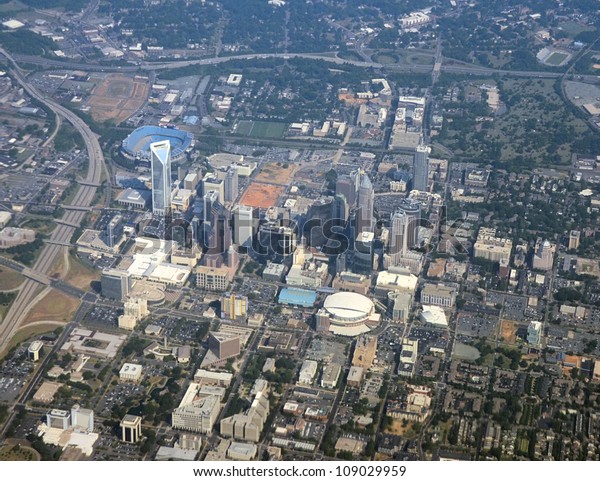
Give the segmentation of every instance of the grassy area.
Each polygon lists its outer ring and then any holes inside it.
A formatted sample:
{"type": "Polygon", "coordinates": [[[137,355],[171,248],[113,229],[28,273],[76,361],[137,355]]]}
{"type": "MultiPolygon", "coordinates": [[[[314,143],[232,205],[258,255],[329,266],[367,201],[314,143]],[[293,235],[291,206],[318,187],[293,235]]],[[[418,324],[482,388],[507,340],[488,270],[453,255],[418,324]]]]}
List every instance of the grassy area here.
{"type": "Polygon", "coordinates": [[[568,56],[568,54],[559,52],[554,52],[546,59],[545,63],[548,65],[554,66],[558,66],[563,63],[568,56]]]}
{"type": "Polygon", "coordinates": [[[0,461],[35,461],[40,460],[39,453],[32,448],[16,444],[11,446],[5,446],[0,449],[0,461]]]}
{"type": "Polygon", "coordinates": [[[54,139],[54,143],[55,149],[59,152],[67,152],[74,148],[83,149],[85,144],[81,135],[74,127],[67,122],[63,122],[57,134],[54,139]]]}
{"type": "Polygon", "coordinates": [[[24,278],[21,274],[6,267],[0,266],[0,291],[16,289],[24,280],[24,278]]]}
{"type": "Polygon", "coordinates": [[[262,138],[282,138],[287,126],[286,124],[275,122],[255,121],[253,124],[252,129],[249,136],[253,137],[262,138]]]}
{"type": "Polygon", "coordinates": [[[373,61],[378,63],[385,64],[389,64],[398,63],[399,59],[395,54],[391,53],[380,53],[373,56],[373,61]]]}
{"type": "Polygon", "coordinates": [[[56,228],[56,224],[47,216],[38,215],[32,214],[28,214],[27,219],[23,227],[28,228],[35,230],[38,234],[49,234],[56,228]]]}
{"type": "Polygon", "coordinates": [[[12,348],[33,337],[39,335],[52,332],[58,327],[58,323],[49,323],[47,324],[38,324],[31,326],[26,326],[18,330],[11,340],[9,344],[4,352],[0,352],[0,359],[8,353],[12,348]]]}
{"type": "Polygon", "coordinates": [[[49,277],[58,278],[62,277],[65,267],[65,255],[61,252],[57,257],[53,265],[48,273],[49,277]]]}
{"type": "Polygon", "coordinates": [[[253,123],[252,121],[244,120],[243,120],[238,123],[236,128],[235,133],[240,135],[247,136],[249,135],[252,129],[253,123]]]}
{"type": "Polygon", "coordinates": [[[51,290],[34,306],[27,316],[23,326],[27,326],[34,323],[43,322],[66,323],[70,320],[79,305],[79,301],[60,292],[51,290]]]}
{"type": "Polygon", "coordinates": [[[592,31],[596,29],[587,25],[584,25],[577,22],[568,21],[568,22],[559,23],[559,27],[571,37],[573,37],[583,32],[588,31],[592,31]]]}
{"type": "Polygon", "coordinates": [[[287,126],[286,124],[277,122],[259,121],[240,121],[237,125],[235,132],[237,134],[261,139],[270,138],[282,138],[286,130],[287,126]]]}
{"type": "Polygon", "coordinates": [[[355,52],[353,51],[344,51],[338,53],[338,57],[345,60],[356,61],[363,61],[362,57],[355,52]]]}
{"type": "Polygon", "coordinates": [[[420,65],[433,65],[434,61],[434,57],[426,55],[420,55],[416,54],[418,55],[411,55],[407,58],[407,62],[411,64],[420,65]]]}
{"type": "Polygon", "coordinates": [[[89,289],[91,282],[96,281],[100,279],[100,272],[93,269],[87,266],[76,256],[70,254],[69,261],[70,267],[65,280],[71,284],[82,289],[89,289]]]}

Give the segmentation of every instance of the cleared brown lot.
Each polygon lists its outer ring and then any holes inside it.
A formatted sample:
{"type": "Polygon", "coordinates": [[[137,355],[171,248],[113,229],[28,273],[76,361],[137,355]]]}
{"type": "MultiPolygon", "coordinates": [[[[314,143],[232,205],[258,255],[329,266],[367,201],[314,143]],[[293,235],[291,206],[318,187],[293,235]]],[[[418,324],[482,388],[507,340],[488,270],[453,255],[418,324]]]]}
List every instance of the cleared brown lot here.
{"type": "Polygon", "coordinates": [[[258,182],[253,182],[245,191],[240,200],[240,204],[253,207],[266,209],[275,205],[285,190],[283,186],[271,185],[258,182]]]}
{"type": "Polygon", "coordinates": [[[110,74],[95,87],[87,103],[90,108],[90,112],[94,120],[100,121],[111,120],[117,123],[124,121],[132,115],[143,106],[148,96],[149,86],[147,81],[139,79],[135,79],[121,74],[110,74]]]}

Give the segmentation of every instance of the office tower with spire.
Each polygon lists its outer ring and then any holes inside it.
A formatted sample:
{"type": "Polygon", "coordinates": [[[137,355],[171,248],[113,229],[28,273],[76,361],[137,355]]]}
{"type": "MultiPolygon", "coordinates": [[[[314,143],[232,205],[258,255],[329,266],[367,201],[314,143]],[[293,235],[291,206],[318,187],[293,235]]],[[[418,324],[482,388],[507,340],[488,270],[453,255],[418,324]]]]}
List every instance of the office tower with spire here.
{"type": "Polygon", "coordinates": [[[428,191],[429,165],[429,153],[431,152],[431,148],[422,144],[417,146],[413,162],[413,190],[428,191]]]}
{"type": "Polygon", "coordinates": [[[165,215],[170,209],[171,201],[171,155],[170,142],[167,140],[150,144],[151,160],[152,201],[153,214],[165,215]]]}
{"type": "Polygon", "coordinates": [[[358,192],[358,204],[356,214],[356,230],[357,236],[363,232],[373,232],[374,228],[374,189],[369,177],[366,173],[362,172],[360,176],[360,182],[358,192]]]}
{"type": "Polygon", "coordinates": [[[405,198],[401,203],[396,210],[391,216],[390,224],[391,228],[389,243],[389,253],[392,255],[405,255],[413,247],[417,244],[420,213],[420,203],[405,198]]]}

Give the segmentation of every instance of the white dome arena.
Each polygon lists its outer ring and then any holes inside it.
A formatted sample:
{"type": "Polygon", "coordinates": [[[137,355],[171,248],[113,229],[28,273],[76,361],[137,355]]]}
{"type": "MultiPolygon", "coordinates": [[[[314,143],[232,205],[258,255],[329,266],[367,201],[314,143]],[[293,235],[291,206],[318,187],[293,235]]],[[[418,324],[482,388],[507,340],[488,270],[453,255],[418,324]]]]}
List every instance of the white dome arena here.
{"type": "Polygon", "coordinates": [[[346,292],[340,292],[328,296],[324,303],[323,307],[332,315],[333,320],[344,323],[350,323],[364,320],[370,315],[374,308],[373,302],[368,298],[358,293],[346,292]]]}
{"type": "Polygon", "coordinates": [[[351,292],[341,292],[330,295],[326,299],[320,314],[328,318],[329,330],[335,334],[350,336],[358,335],[370,331],[372,326],[378,324],[380,316],[375,313],[374,304],[370,299],[363,295],[351,292]]]}

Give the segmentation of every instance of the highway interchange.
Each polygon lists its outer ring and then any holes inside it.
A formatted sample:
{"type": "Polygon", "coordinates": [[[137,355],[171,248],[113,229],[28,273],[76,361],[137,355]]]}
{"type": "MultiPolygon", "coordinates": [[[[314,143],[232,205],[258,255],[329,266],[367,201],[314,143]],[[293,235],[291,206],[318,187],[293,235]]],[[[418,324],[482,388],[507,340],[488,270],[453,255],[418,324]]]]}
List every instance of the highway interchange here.
{"type": "MultiPolygon", "coordinates": [[[[84,182],[79,187],[71,205],[78,207],[87,207],[91,205],[102,178],[102,172],[106,170],[103,153],[97,138],[84,121],[71,111],[39,93],[36,89],[30,86],[11,56],[4,49],[0,48],[0,53],[14,66],[9,70],[12,76],[32,98],[44,104],[57,115],[62,117],[74,126],[83,137],[89,158],[89,168],[84,182]]],[[[46,244],[33,267],[33,271],[42,274],[47,274],[66,247],[59,244],[69,242],[75,230],[74,225],[80,225],[84,218],[86,211],[76,210],[67,210],[50,237],[51,243],[46,244]]],[[[25,317],[34,305],[33,300],[39,293],[40,283],[30,278],[26,278],[8,312],[0,325],[0,354],[9,347],[9,343],[25,317]]]]}

